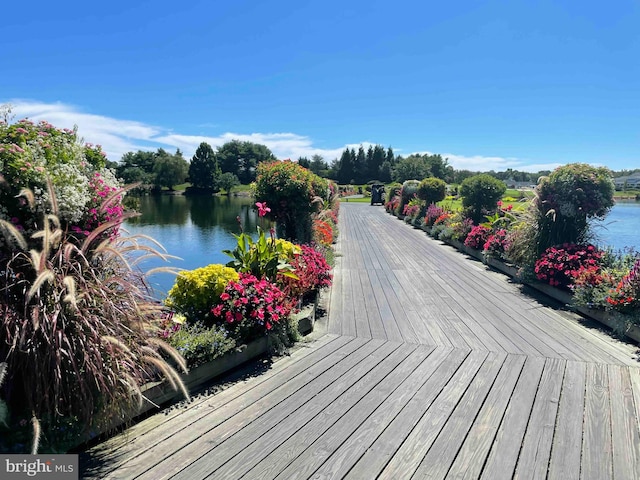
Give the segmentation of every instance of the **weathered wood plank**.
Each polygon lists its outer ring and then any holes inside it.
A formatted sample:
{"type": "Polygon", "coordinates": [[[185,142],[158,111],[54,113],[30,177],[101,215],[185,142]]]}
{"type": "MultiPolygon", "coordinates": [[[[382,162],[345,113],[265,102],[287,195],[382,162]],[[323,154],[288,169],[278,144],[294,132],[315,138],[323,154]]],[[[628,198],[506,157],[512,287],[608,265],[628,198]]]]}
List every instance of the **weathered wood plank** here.
{"type": "Polygon", "coordinates": [[[281,472],[277,478],[281,480],[299,480],[309,478],[312,474],[316,478],[342,478],[367,449],[438,370],[443,367],[443,363],[451,353],[451,348],[439,347],[429,355],[431,347],[419,347],[414,354],[424,359],[399,388],[389,395],[373,414],[366,416],[362,423],[357,423],[365,412],[355,409],[352,415],[338,428],[332,428],[281,472]],[[351,426],[356,430],[351,432],[347,425],[351,426]]]}
{"type": "Polygon", "coordinates": [[[433,444],[424,457],[412,478],[444,479],[468,433],[499,372],[506,358],[506,354],[491,352],[480,369],[451,415],[446,422],[433,444]]]}
{"type": "Polygon", "coordinates": [[[554,478],[570,480],[579,480],[583,431],[586,372],[586,364],[582,362],[568,361],[567,363],[558,412],[558,416],[549,468],[549,478],[554,478]]]}
{"type": "Polygon", "coordinates": [[[559,358],[547,359],[540,382],[534,403],[518,461],[515,478],[520,479],[545,479],[547,475],[556,420],[566,362],[559,358]]]}
{"type": "Polygon", "coordinates": [[[506,360],[491,390],[463,444],[451,468],[447,474],[447,478],[473,480],[479,478],[484,464],[493,443],[517,382],[521,374],[525,361],[525,357],[520,355],[509,355],[506,360]]]}
{"type": "Polygon", "coordinates": [[[610,364],[608,368],[610,392],[611,423],[613,455],[613,478],[617,479],[626,478],[640,478],[640,439],[635,414],[635,407],[630,376],[628,368],[610,364]]]}
{"type": "MultiPolygon", "coordinates": [[[[116,469],[155,446],[165,441],[181,430],[194,424],[210,413],[225,406],[230,402],[238,402],[242,400],[251,403],[256,399],[278,388],[285,383],[302,374],[311,366],[327,363],[324,358],[344,348],[357,348],[358,342],[346,347],[355,339],[346,337],[327,336],[318,342],[317,348],[301,348],[290,357],[274,364],[270,375],[238,382],[215,394],[198,399],[183,409],[174,409],[151,417],[109,440],[94,447],[80,458],[91,456],[91,463],[102,463],[101,467],[96,470],[95,474],[102,479],[109,472],[116,469]]],[[[87,478],[94,474],[92,470],[82,475],[87,478]]],[[[236,403],[234,408],[241,408],[242,403],[236,403]]]]}
{"type": "MultiPolygon", "coordinates": [[[[221,429],[209,432],[203,437],[193,442],[181,454],[179,459],[189,466],[182,468],[171,463],[171,478],[163,471],[163,478],[186,479],[205,478],[215,472],[217,478],[238,478],[244,463],[250,461],[245,454],[250,450],[255,454],[259,453],[256,444],[265,449],[270,443],[270,438],[274,439],[276,446],[319,413],[331,402],[356,385],[360,386],[357,391],[367,388],[366,378],[372,378],[375,385],[375,374],[385,376],[389,371],[377,367],[388,357],[398,350],[400,345],[372,340],[371,344],[377,344],[377,348],[360,358],[354,356],[352,361],[344,361],[337,365],[332,375],[316,379],[312,382],[314,388],[307,388],[292,395],[277,404],[269,402],[261,408],[261,415],[254,417],[250,423],[243,419],[238,419],[240,423],[230,422],[221,429]],[[262,442],[258,439],[277,426],[282,435],[272,432],[262,442]],[[232,432],[221,439],[220,434],[226,431],[232,432]],[[233,458],[240,454],[237,460],[233,458]]],[[[394,362],[404,355],[401,349],[399,354],[393,355],[394,362]]],[[[145,477],[151,480],[158,477],[145,477]]]]}
{"type": "Polygon", "coordinates": [[[487,359],[487,352],[472,351],[467,358],[462,366],[450,380],[404,440],[389,462],[377,478],[382,479],[395,479],[410,475],[417,469],[428,450],[450,416],[452,412],[487,359]]]}
{"type": "MultiPolygon", "coordinates": [[[[329,388],[286,417],[286,422],[262,422],[244,430],[230,440],[234,445],[221,445],[224,451],[238,452],[231,459],[215,470],[208,458],[203,459],[207,470],[214,470],[217,478],[240,478],[253,468],[252,478],[257,478],[263,475],[270,477],[274,472],[266,466],[271,464],[276,473],[290,462],[300,450],[311,444],[327,429],[336,422],[348,411],[363,400],[378,385],[385,384],[389,376],[392,383],[400,381],[393,373],[407,358],[416,346],[404,345],[383,358],[373,367],[373,359],[369,371],[354,383],[349,383],[347,374],[329,388]],[[271,461],[259,464],[265,457],[269,457],[271,461]]],[[[214,450],[210,453],[217,457],[221,455],[214,450]]]]}
{"type": "Polygon", "coordinates": [[[482,474],[481,478],[486,480],[509,479],[513,477],[518,457],[539,383],[544,367],[545,359],[529,357],[526,361],[497,434],[482,474]]]}
{"type": "Polygon", "coordinates": [[[587,368],[583,446],[581,468],[581,480],[604,480],[613,478],[612,463],[612,448],[609,393],[609,379],[606,365],[588,364],[587,368]]]}
{"type": "Polygon", "coordinates": [[[345,478],[350,478],[355,480],[367,478],[375,478],[378,474],[393,457],[396,451],[409,433],[421,419],[427,406],[430,406],[450,381],[452,376],[458,371],[470,352],[456,349],[451,352],[443,363],[421,388],[417,393],[387,427],[352,468],[346,473],[345,478]]]}
{"type": "MultiPolygon", "coordinates": [[[[331,435],[334,439],[333,448],[337,448],[365,420],[376,411],[382,402],[400,387],[403,383],[424,360],[424,352],[416,352],[417,345],[407,345],[396,351],[402,354],[400,361],[394,367],[391,356],[386,359],[384,368],[389,372],[376,385],[374,375],[369,375],[363,382],[369,390],[364,389],[358,393],[358,384],[333,402],[276,448],[262,461],[245,475],[256,480],[276,477],[292,462],[308,451],[316,459],[318,455],[320,439],[331,435]]],[[[277,441],[272,430],[266,437],[267,446],[277,441]]]]}
{"type": "Polygon", "coordinates": [[[161,443],[143,452],[138,451],[139,456],[127,462],[118,472],[125,479],[147,471],[158,464],[149,475],[153,477],[155,470],[175,474],[182,463],[169,462],[172,456],[179,455],[186,462],[189,456],[184,452],[187,447],[196,451],[200,448],[207,450],[211,448],[210,440],[216,443],[235,433],[234,429],[238,429],[264,414],[269,405],[302,396],[308,391],[320,388],[328,381],[335,381],[353,362],[357,363],[381,346],[381,341],[373,341],[355,338],[333,354],[326,357],[306,369],[303,375],[299,375],[280,385],[275,389],[266,393],[260,389],[241,396],[223,405],[217,410],[180,430],[161,443]],[[303,388],[311,384],[311,388],[303,388]],[[208,443],[203,448],[202,443],[208,443]]]}

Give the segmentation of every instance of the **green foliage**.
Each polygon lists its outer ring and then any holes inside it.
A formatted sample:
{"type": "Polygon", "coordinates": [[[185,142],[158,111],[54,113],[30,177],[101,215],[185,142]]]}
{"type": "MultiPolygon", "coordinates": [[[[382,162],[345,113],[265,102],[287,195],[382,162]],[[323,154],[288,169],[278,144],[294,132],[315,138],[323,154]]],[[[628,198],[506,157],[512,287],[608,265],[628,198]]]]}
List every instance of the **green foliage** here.
{"type": "Polygon", "coordinates": [[[393,197],[399,194],[402,187],[401,183],[394,182],[385,187],[386,189],[386,194],[385,203],[390,202],[393,197]]]}
{"type": "Polygon", "coordinates": [[[432,174],[427,159],[419,155],[412,155],[404,159],[400,159],[393,169],[393,180],[396,182],[404,182],[411,179],[420,179],[428,177],[432,174]]]}
{"type": "Polygon", "coordinates": [[[329,200],[329,186],[327,181],[295,163],[290,161],[263,163],[258,166],[258,172],[254,192],[255,199],[259,202],[268,202],[271,209],[268,217],[276,221],[280,236],[298,243],[309,243],[311,239],[311,215],[320,209],[325,201],[329,200]]]}
{"type": "Polygon", "coordinates": [[[405,205],[417,194],[420,182],[417,180],[406,180],[402,185],[400,193],[400,201],[397,213],[403,213],[405,205]]]}
{"type": "Polygon", "coordinates": [[[215,191],[219,190],[218,180],[221,173],[214,150],[208,143],[202,142],[198,147],[189,165],[188,174],[192,186],[197,189],[205,189],[215,191]]]}
{"type": "Polygon", "coordinates": [[[231,173],[237,176],[239,180],[242,184],[249,184],[255,180],[257,166],[263,162],[270,162],[277,159],[273,154],[266,146],[246,141],[242,142],[237,140],[233,140],[219,147],[217,152],[217,156],[221,169],[222,173],[231,173]]]}
{"type": "Polygon", "coordinates": [[[236,345],[235,339],[229,337],[227,329],[222,326],[213,325],[207,326],[200,322],[197,323],[184,325],[167,339],[168,343],[174,347],[185,359],[189,368],[194,368],[213,360],[232,350],[236,345]]]}
{"type": "Polygon", "coordinates": [[[218,302],[220,297],[229,281],[237,281],[239,277],[237,271],[232,268],[218,264],[213,264],[190,271],[180,272],[176,279],[175,283],[168,293],[165,302],[167,306],[181,312],[192,322],[208,319],[211,306],[218,302]]]}
{"type": "Polygon", "coordinates": [[[602,167],[595,167],[585,164],[576,163],[560,167],[553,171],[550,176],[541,179],[537,189],[537,197],[534,204],[536,209],[537,230],[535,250],[539,254],[551,246],[563,243],[579,243],[587,240],[588,230],[588,221],[592,218],[604,218],[614,204],[613,196],[615,191],[609,170],[602,167]]]}
{"type": "Polygon", "coordinates": [[[466,179],[461,183],[460,192],[463,198],[462,202],[465,209],[465,214],[476,223],[480,223],[485,215],[489,215],[495,212],[498,202],[506,190],[506,185],[501,181],[487,174],[481,174],[466,179]]]}
{"type": "Polygon", "coordinates": [[[446,183],[441,179],[433,177],[429,177],[421,181],[416,192],[418,197],[426,202],[427,205],[441,201],[445,198],[446,192],[446,183]]]}
{"type": "Polygon", "coordinates": [[[189,166],[187,162],[178,150],[175,155],[170,155],[161,148],[156,155],[153,171],[155,175],[154,184],[156,188],[166,187],[173,191],[174,185],[183,183],[187,177],[189,166]]]}
{"type": "Polygon", "coordinates": [[[233,258],[227,265],[238,272],[245,273],[250,273],[259,279],[266,279],[275,283],[278,274],[294,278],[298,278],[293,273],[293,268],[289,262],[293,249],[291,242],[286,242],[278,241],[274,238],[267,239],[263,232],[260,228],[258,240],[254,242],[250,235],[243,233],[236,237],[237,243],[235,250],[225,250],[222,252],[233,258]]]}
{"type": "Polygon", "coordinates": [[[226,191],[227,195],[231,194],[233,188],[240,185],[240,181],[236,175],[230,172],[222,173],[218,178],[218,187],[222,190],[226,191]]]}

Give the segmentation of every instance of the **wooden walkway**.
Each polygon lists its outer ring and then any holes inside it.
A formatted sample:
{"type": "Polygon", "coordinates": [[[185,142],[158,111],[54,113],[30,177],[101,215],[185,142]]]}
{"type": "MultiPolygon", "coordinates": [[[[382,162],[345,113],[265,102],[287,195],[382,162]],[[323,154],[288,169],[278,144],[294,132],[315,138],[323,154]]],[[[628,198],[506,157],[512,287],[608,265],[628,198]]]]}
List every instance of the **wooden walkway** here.
{"type": "Polygon", "coordinates": [[[311,479],[342,478],[363,479],[446,478],[640,479],[640,370],[635,345],[620,342],[568,314],[543,305],[504,277],[384,213],[382,209],[364,204],[342,204],[337,262],[326,330],[317,340],[302,345],[290,356],[277,361],[261,374],[244,377],[213,394],[198,396],[190,405],[160,412],[83,455],[84,478],[143,479],[311,479]]]}

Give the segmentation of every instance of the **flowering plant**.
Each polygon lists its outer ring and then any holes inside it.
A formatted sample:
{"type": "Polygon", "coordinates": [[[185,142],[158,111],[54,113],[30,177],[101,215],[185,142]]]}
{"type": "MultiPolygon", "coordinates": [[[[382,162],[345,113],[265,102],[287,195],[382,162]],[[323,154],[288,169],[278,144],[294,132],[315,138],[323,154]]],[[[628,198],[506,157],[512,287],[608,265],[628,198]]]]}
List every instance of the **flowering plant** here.
{"type": "Polygon", "coordinates": [[[278,323],[286,319],[291,312],[293,305],[284,292],[275,284],[265,279],[260,279],[249,273],[241,273],[238,281],[230,281],[220,296],[220,302],[211,309],[213,317],[228,326],[235,327],[240,330],[247,330],[251,333],[265,333],[269,331],[278,323]]]}
{"type": "MultiPolygon", "coordinates": [[[[35,124],[27,119],[10,125],[0,121],[0,169],[3,181],[0,185],[0,219],[10,221],[18,230],[26,232],[26,237],[31,243],[31,234],[41,228],[40,220],[44,214],[55,212],[62,225],[83,236],[102,224],[121,220],[123,214],[121,205],[122,195],[114,194],[120,186],[113,173],[106,168],[106,156],[99,145],[84,144],[79,140],[76,130],[59,129],[45,121],[35,124]],[[55,206],[51,205],[52,195],[56,202],[55,206]]],[[[117,229],[115,225],[110,233],[117,235],[117,229]]]]}
{"type": "Polygon", "coordinates": [[[281,278],[279,283],[283,285],[284,291],[292,297],[299,298],[303,297],[305,294],[314,290],[331,286],[332,278],[330,271],[330,267],[321,251],[312,246],[302,245],[300,254],[296,255],[292,262],[297,279],[286,277],[281,278]]]}
{"type": "Polygon", "coordinates": [[[489,235],[486,242],[484,243],[483,248],[485,255],[488,256],[498,258],[504,258],[506,249],[508,248],[508,232],[504,229],[499,229],[489,235]]]}
{"type": "Polygon", "coordinates": [[[579,245],[566,243],[559,247],[550,247],[543,254],[541,258],[536,261],[534,270],[537,278],[540,280],[560,288],[568,288],[573,282],[574,278],[580,275],[585,268],[598,268],[602,257],[602,252],[592,245],[579,245]]]}
{"type": "MultiPolygon", "coordinates": [[[[276,240],[274,230],[270,231],[271,237],[267,239],[262,229],[258,227],[258,238],[255,242],[250,236],[244,233],[235,236],[237,240],[237,244],[235,250],[226,250],[222,251],[233,259],[225,265],[234,269],[239,272],[251,273],[259,278],[266,278],[274,282],[278,274],[295,277],[293,269],[289,263],[288,245],[276,240]]],[[[260,217],[264,217],[271,209],[265,203],[255,202],[260,217]]]]}
{"type": "Polygon", "coordinates": [[[487,227],[482,225],[478,225],[473,227],[467,236],[464,242],[464,245],[470,248],[477,249],[483,248],[489,237],[491,230],[487,227]]]}
{"type": "Polygon", "coordinates": [[[629,273],[624,276],[614,289],[610,290],[607,302],[617,310],[624,312],[637,312],[640,307],[640,257],[634,264],[629,273]]]}
{"type": "Polygon", "coordinates": [[[444,209],[433,203],[427,207],[424,219],[424,226],[432,226],[439,217],[444,213],[444,209]]]}
{"type": "Polygon", "coordinates": [[[313,220],[313,239],[318,243],[327,247],[331,246],[334,240],[334,232],[332,227],[330,223],[321,219],[317,218],[313,220]]]}

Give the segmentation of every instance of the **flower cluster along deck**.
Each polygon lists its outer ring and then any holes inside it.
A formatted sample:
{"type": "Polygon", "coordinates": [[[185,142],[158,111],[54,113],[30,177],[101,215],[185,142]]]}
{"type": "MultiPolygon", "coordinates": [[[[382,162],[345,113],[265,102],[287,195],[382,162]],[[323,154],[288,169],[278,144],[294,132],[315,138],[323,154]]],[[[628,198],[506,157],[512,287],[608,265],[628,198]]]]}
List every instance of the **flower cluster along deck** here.
{"type": "Polygon", "coordinates": [[[193,404],[150,417],[124,434],[83,453],[83,478],[161,479],[165,478],[274,479],[347,478],[355,479],[464,478],[494,479],[529,477],[568,479],[640,478],[640,369],[634,344],[618,340],[526,294],[505,276],[463,256],[371,205],[350,203],[341,207],[334,282],[330,293],[328,318],[316,328],[327,333],[278,361],[260,375],[242,379],[212,395],[199,397],[193,404]]]}

